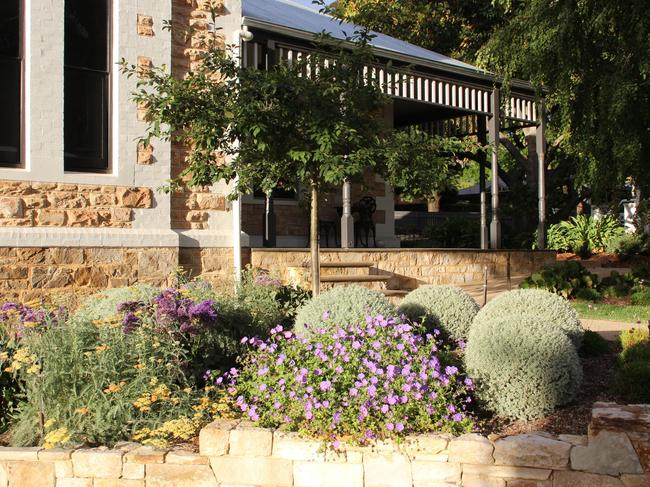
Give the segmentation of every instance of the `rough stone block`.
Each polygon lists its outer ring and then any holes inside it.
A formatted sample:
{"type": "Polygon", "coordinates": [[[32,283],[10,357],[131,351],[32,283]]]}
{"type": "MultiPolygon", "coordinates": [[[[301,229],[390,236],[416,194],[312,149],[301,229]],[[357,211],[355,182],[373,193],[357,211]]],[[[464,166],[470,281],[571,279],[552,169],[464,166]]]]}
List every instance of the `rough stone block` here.
{"type": "Polygon", "coordinates": [[[464,474],[485,477],[512,478],[531,480],[547,480],[553,471],[549,469],[540,469],[525,467],[504,466],[494,465],[481,465],[463,464],[462,469],[464,474]]]}
{"type": "Polygon", "coordinates": [[[273,439],[272,456],[292,460],[301,460],[308,461],[325,460],[325,453],[322,442],[315,441],[303,438],[299,434],[290,432],[275,431],[273,434],[273,439]]]}
{"type": "Polygon", "coordinates": [[[209,466],[205,465],[182,465],[160,464],[146,465],[146,479],[147,487],[218,487],[217,481],[213,472],[209,466]]]}
{"type": "Polygon", "coordinates": [[[571,465],[573,469],[594,473],[613,475],[618,475],[622,473],[635,474],[640,474],[644,473],[636,452],[629,439],[625,433],[612,431],[600,431],[596,436],[590,436],[588,446],[576,446],[571,453],[571,465]]]}
{"type": "Polygon", "coordinates": [[[152,194],[151,190],[148,188],[128,187],[126,188],[118,188],[116,191],[116,195],[118,199],[118,204],[125,207],[132,208],[151,208],[153,203],[152,194]]]}
{"type": "Polygon", "coordinates": [[[293,485],[293,481],[292,462],[288,460],[269,457],[249,457],[217,456],[210,458],[210,463],[218,482],[222,484],[267,485],[277,487],[289,487],[293,485]]]}
{"type": "Polygon", "coordinates": [[[644,475],[626,475],[621,475],[620,479],[625,487],[646,487],[650,486],[650,474],[644,475]]]}
{"type": "Polygon", "coordinates": [[[24,214],[24,203],[21,198],[7,197],[2,197],[0,200],[0,218],[23,218],[24,214]]]}
{"type": "Polygon", "coordinates": [[[132,479],[137,480],[145,478],[145,465],[136,463],[124,463],[122,469],[122,477],[125,479],[132,479]]]}
{"type": "Polygon", "coordinates": [[[154,36],[154,31],[153,26],[154,24],[152,16],[137,14],[137,35],[142,36],[149,37],[154,36]]]}
{"type": "Polygon", "coordinates": [[[56,478],[55,480],[54,466],[52,462],[22,461],[8,461],[5,468],[10,487],[55,487],[56,478]]]}
{"type": "Polygon", "coordinates": [[[273,437],[273,430],[256,427],[248,423],[240,423],[237,427],[230,432],[230,441],[229,454],[243,456],[270,456],[272,453],[273,437]]]}
{"type": "Polygon", "coordinates": [[[93,480],[88,478],[61,478],[56,480],[56,487],[93,487],[93,480]]]}
{"type": "Polygon", "coordinates": [[[449,442],[449,437],[445,435],[424,434],[420,435],[413,435],[406,438],[402,448],[411,458],[413,458],[424,455],[435,455],[445,450],[449,442]]]}
{"type": "Polygon", "coordinates": [[[552,487],[625,487],[621,480],[615,477],[580,472],[568,471],[556,471],[553,475],[554,482],[552,487]]]}
{"type": "Polygon", "coordinates": [[[145,487],[145,480],[121,479],[95,479],[94,482],[93,487],[145,487]]]}
{"type": "Polygon", "coordinates": [[[34,461],[38,460],[38,454],[43,448],[37,447],[20,448],[8,447],[0,447],[0,461],[34,461]]]}
{"type": "Polygon", "coordinates": [[[450,462],[477,464],[490,464],[494,463],[493,453],[494,447],[488,439],[478,434],[465,434],[451,441],[448,446],[450,462]]]}
{"type": "Polygon", "coordinates": [[[179,450],[173,450],[168,453],[164,461],[169,464],[194,465],[208,465],[210,460],[206,457],[189,451],[179,450]]]}
{"type": "Polygon", "coordinates": [[[586,446],[588,442],[588,436],[584,435],[559,434],[558,437],[559,440],[569,443],[575,446],[586,446]]]}
{"type": "Polygon", "coordinates": [[[494,458],[496,463],[500,465],[523,466],[554,469],[562,470],[568,468],[569,462],[569,453],[572,447],[571,444],[537,435],[531,434],[524,434],[500,439],[495,442],[494,458]]]}
{"type": "Polygon", "coordinates": [[[506,480],[499,478],[491,478],[471,475],[463,473],[462,482],[463,487],[506,487],[506,480]]]}
{"type": "Polygon", "coordinates": [[[65,212],[61,211],[41,210],[37,210],[35,213],[35,224],[42,226],[61,226],[65,225],[67,216],[65,212]]]}
{"type": "Polygon", "coordinates": [[[123,452],[115,450],[84,449],[75,451],[72,455],[73,466],[73,470],[76,477],[114,478],[120,478],[122,471],[122,460],[123,452]]]}
{"type": "Polygon", "coordinates": [[[230,431],[236,427],[239,421],[229,420],[218,420],[209,424],[200,431],[199,436],[199,442],[200,454],[206,456],[215,456],[226,455],[228,452],[230,431]]]}
{"type": "Polygon", "coordinates": [[[163,450],[148,446],[142,446],[131,450],[124,455],[124,463],[140,463],[145,464],[164,463],[167,450],[163,450]]]}
{"type": "Polygon", "coordinates": [[[347,464],[325,463],[306,462],[296,461],[293,465],[294,486],[299,487],[339,487],[344,485],[347,487],[363,487],[364,483],[364,469],[362,464],[347,464]]]}
{"type": "Polygon", "coordinates": [[[417,460],[412,462],[412,474],[414,483],[421,482],[459,482],[461,478],[461,469],[460,464],[434,462],[417,460]]]}
{"type": "Polygon", "coordinates": [[[363,460],[364,466],[364,471],[365,487],[412,487],[412,479],[410,460],[404,455],[395,453],[389,454],[369,454],[365,455],[363,460]]]}
{"type": "Polygon", "coordinates": [[[61,460],[59,461],[55,461],[54,464],[55,474],[56,478],[69,478],[73,477],[73,466],[71,460],[61,460]]]}

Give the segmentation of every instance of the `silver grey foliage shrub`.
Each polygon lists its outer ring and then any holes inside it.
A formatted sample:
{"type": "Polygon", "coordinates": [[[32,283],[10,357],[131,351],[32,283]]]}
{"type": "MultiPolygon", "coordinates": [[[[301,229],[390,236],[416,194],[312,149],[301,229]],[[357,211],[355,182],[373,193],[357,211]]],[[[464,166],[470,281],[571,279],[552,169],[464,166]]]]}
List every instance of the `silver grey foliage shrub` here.
{"type": "Polygon", "coordinates": [[[383,294],[377,291],[358,286],[335,287],[312,298],[298,310],[295,321],[295,331],[300,334],[309,334],[308,330],[313,329],[321,325],[326,321],[335,325],[350,325],[365,320],[365,316],[395,316],[396,311],[394,307],[383,294]],[[324,321],[323,316],[326,311],[329,315],[329,319],[324,321]],[[305,324],[311,325],[306,329],[305,324]]]}
{"type": "Polygon", "coordinates": [[[119,314],[117,310],[117,306],[122,303],[132,301],[139,301],[148,302],[161,292],[160,288],[155,287],[147,284],[137,284],[132,286],[118,288],[108,289],[92,295],[85,299],[76,311],[72,314],[71,319],[77,322],[84,322],[109,319],[119,314]]]}
{"type": "Polygon", "coordinates": [[[457,340],[462,339],[466,341],[471,324],[480,307],[470,295],[462,289],[449,286],[424,286],[410,292],[403,300],[398,309],[398,313],[407,315],[411,320],[424,323],[428,330],[439,328],[452,338],[457,340]]]}
{"type": "Polygon", "coordinates": [[[475,323],[482,321],[490,321],[495,319],[512,315],[519,316],[529,316],[538,318],[545,322],[547,326],[559,328],[567,334],[577,349],[581,346],[584,330],[577,312],[565,299],[553,293],[539,289],[520,289],[504,293],[496,297],[480,310],[474,319],[475,323]]]}
{"type": "Polygon", "coordinates": [[[480,320],[474,323],[471,329],[464,357],[467,371],[476,384],[476,393],[489,409],[501,416],[524,420],[542,417],[550,413],[558,406],[570,402],[579,390],[582,379],[582,367],[574,345],[565,333],[542,318],[512,315],[491,320],[480,320]]]}

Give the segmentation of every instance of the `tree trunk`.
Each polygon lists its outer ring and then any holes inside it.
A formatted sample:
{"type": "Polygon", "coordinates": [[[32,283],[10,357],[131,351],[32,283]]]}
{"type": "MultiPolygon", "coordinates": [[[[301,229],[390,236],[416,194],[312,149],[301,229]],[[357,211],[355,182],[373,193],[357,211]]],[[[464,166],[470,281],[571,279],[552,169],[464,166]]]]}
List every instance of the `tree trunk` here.
{"type": "Polygon", "coordinates": [[[428,212],[432,212],[437,213],[441,211],[441,192],[437,191],[434,195],[427,200],[427,204],[428,212]]]}
{"type": "Polygon", "coordinates": [[[311,182],[311,194],[310,235],[311,259],[311,276],[312,292],[313,296],[317,296],[320,292],[320,273],[319,250],[318,208],[318,191],[315,183],[311,182]]]}

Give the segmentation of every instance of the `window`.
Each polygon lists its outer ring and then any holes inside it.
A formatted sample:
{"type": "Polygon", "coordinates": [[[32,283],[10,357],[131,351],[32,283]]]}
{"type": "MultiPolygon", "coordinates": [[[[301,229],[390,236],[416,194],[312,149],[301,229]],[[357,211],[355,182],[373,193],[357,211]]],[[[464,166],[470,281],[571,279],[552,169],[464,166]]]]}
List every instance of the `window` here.
{"type": "Polygon", "coordinates": [[[21,0],[0,0],[0,108],[0,165],[7,166],[18,166],[21,162],[22,92],[22,68],[21,5],[21,0]]]}
{"type": "Polygon", "coordinates": [[[64,148],[65,170],[71,171],[100,172],[109,169],[109,117],[110,93],[110,0],[65,0],[64,122],[64,148]]]}

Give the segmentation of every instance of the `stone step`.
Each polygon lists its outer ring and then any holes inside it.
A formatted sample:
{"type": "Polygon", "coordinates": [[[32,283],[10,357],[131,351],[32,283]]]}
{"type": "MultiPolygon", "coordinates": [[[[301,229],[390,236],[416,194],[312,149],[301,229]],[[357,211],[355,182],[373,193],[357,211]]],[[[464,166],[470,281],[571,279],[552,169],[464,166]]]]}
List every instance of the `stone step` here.
{"type": "Polygon", "coordinates": [[[386,297],[391,297],[402,298],[406,296],[410,291],[408,290],[393,290],[385,289],[381,291],[386,297]]]}
{"type": "Polygon", "coordinates": [[[353,262],[321,262],[321,268],[370,268],[374,266],[374,263],[371,263],[359,261],[353,262]]]}
{"type": "Polygon", "coordinates": [[[389,275],[325,275],[320,277],[321,282],[328,283],[363,283],[382,282],[386,282],[392,277],[389,275]]]}

